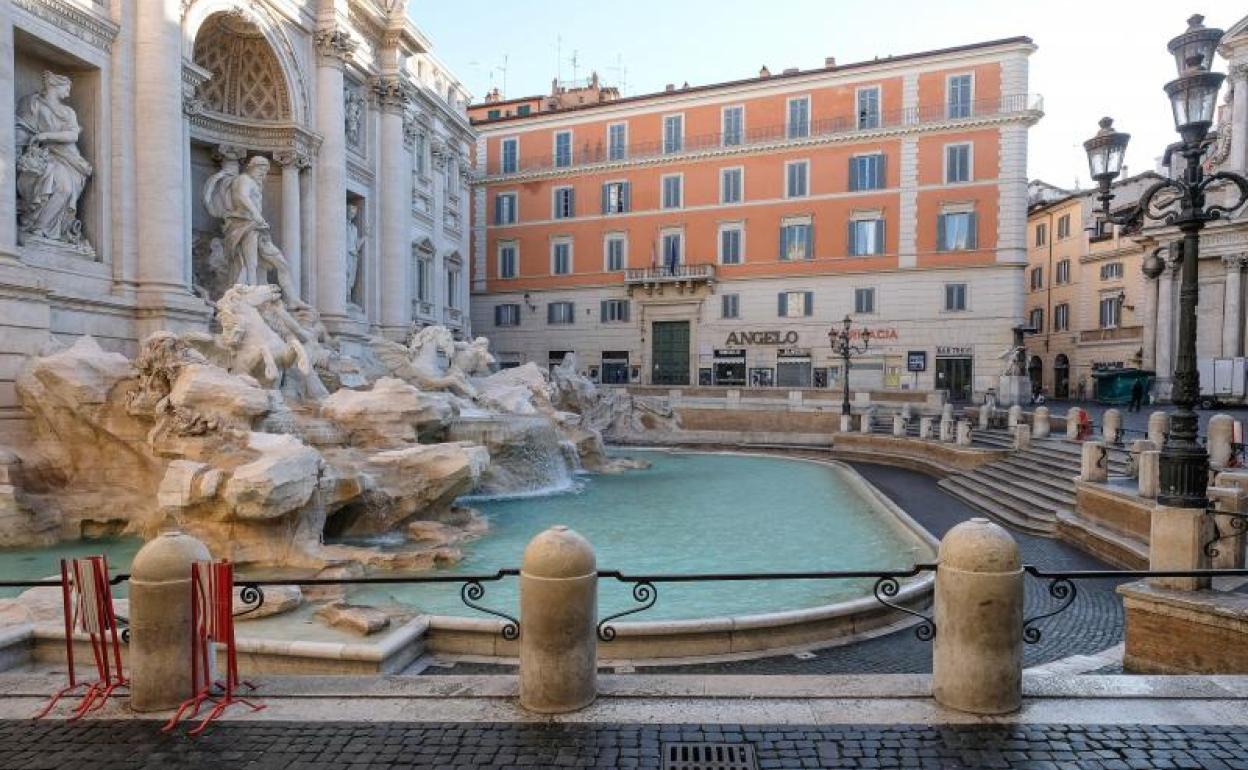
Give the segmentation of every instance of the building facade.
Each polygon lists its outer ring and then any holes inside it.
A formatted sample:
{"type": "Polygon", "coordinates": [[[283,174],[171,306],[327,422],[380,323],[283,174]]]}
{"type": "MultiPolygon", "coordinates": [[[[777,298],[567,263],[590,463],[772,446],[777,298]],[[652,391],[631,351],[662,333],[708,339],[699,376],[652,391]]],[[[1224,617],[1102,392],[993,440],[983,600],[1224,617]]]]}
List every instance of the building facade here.
{"type": "Polygon", "coordinates": [[[948,389],[954,398],[968,398],[995,386],[1023,313],[1021,289],[1025,264],[1027,130],[1041,116],[1039,100],[1027,94],[1029,39],[1017,38],[924,53],[773,75],[764,69],[757,78],[490,118],[503,101],[473,107],[478,137],[472,284],[474,329],[489,336],[502,364],[555,363],[573,351],[587,374],[603,382],[690,385],[833,387],[840,381],[840,362],[831,355],[826,333],[846,315],[873,334],[867,354],[856,360],[849,376],[854,387],[948,389]]]}
{"type": "Polygon", "coordinates": [[[263,272],[281,284],[289,304],[308,304],[348,351],[378,332],[401,339],[413,324],[443,323],[468,334],[469,160],[475,138],[465,110],[470,96],[432,53],[430,42],[409,18],[402,0],[0,0],[0,371],[0,435],[21,425],[14,381],[26,358],[54,340],[93,334],[102,347],[134,355],[138,340],[155,330],[207,329],[214,299],[237,278],[232,258],[244,241],[261,256],[263,272]],[[243,212],[229,207],[242,206],[255,227],[230,229],[243,212]],[[236,195],[241,177],[253,176],[249,197],[236,195]]]}
{"type": "MultiPolygon", "coordinates": [[[[1099,221],[1095,213],[1097,203],[1095,190],[1054,195],[1045,194],[1028,209],[1028,264],[1026,278],[1026,311],[1028,372],[1033,388],[1050,398],[1065,399],[1095,396],[1094,371],[1142,367],[1147,288],[1141,269],[1144,251],[1135,234],[1099,221]]],[[[1161,177],[1149,172],[1114,182],[1115,208],[1132,206],[1146,188],[1161,177]]]]}

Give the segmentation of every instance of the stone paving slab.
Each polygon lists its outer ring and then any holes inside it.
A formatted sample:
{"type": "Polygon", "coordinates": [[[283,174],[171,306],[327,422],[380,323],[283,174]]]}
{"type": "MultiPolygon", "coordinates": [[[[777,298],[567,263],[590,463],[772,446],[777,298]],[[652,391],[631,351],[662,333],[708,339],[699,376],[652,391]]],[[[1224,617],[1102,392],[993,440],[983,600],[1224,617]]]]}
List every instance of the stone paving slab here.
{"type": "Polygon", "coordinates": [[[842,725],[833,723],[789,725],[675,723],[661,726],[624,723],[591,725],[431,724],[420,725],[358,722],[231,724],[216,725],[201,738],[160,734],[150,722],[39,723],[0,721],[0,766],[8,770],[104,770],[243,768],[262,770],[324,770],[347,767],[386,770],[477,768],[481,770],[547,770],[561,767],[660,768],[662,745],[675,742],[718,742],[752,745],[760,768],[926,768],[960,770],[973,768],[1107,770],[1144,770],[1248,768],[1248,730],[1218,726],[1070,725],[1057,723],[1011,726],[842,725]]]}

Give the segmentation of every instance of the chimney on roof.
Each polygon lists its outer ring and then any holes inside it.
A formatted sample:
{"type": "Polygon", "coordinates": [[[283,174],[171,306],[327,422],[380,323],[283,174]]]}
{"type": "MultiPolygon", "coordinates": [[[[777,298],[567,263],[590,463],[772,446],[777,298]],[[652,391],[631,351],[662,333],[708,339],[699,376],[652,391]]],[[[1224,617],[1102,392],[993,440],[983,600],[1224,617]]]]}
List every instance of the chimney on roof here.
{"type": "Polygon", "coordinates": [[[824,62],[825,68],[832,68],[836,66],[836,58],[833,56],[826,56],[824,62]]]}
{"type": "Polygon", "coordinates": [[[766,65],[763,65],[760,69],[759,74],[759,78],[769,78],[772,74],[766,65]]]}
{"type": "Polygon", "coordinates": [[[668,83],[665,87],[665,92],[674,92],[675,90],[675,85],[672,83],[668,83]]]}
{"type": "Polygon", "coordinates": [[[685,81],[684,81],[681,88],[684,90],[689,88],[689,84],[687,80],[685,81]]]}

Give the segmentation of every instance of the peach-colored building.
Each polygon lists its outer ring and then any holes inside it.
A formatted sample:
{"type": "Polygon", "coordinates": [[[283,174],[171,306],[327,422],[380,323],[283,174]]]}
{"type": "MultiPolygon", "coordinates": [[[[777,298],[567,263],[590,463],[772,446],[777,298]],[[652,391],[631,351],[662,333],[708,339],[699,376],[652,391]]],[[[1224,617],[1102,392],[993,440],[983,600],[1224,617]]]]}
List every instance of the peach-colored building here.
{"type": "Polygon", "coordinates": [[[884,59],[773,75],[764,69],[756,78],[490,118],[501,101],[472,108],[478,130],[472,315],[475,329],[489,336],[504,366],[532,360],[547,365],[574,351],[584,371],[605,382],[836,387],[842,371],[828,348],[827,329],[847,314],[876,334],[867,354],[853,364],[850,377],[855,387],[946,388],[957,399],[995,387],[1014,328],[1023,321],[1022,284],[1025,265],[1027,129],[1041,116],[1039,100],[1026,92],[1031,41],[1020,37],[884,59]]]}

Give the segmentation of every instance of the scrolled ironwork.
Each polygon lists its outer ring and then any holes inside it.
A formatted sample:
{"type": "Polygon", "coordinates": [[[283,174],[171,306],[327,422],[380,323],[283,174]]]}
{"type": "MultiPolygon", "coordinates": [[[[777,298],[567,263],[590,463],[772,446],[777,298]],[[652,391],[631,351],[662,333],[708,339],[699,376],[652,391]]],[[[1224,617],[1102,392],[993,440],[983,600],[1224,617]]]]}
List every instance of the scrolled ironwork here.
{"type": "Polygon", "coordinates": [[[1050,611],[1024,620],[1022,631],[1022,636],[1025,643],[1030,644],[1036,644],[1042,639],[1042,632],[1035,624],[1048,618],[1058,615],[1072,605],[1077,596],[1077,587],[1069,577],[1055,577],[1050,580],[1047,591],[1050,596],[1059,602],[1058,606],[1050,611]]]}
{"type": "Polygon", "coordinates": [[[1216,518],[1214,520],[1214,537],[1204,544],[1202,549],[1204,554],[1212,560],[1222,555],[1216,544],[1220,541],[1243,535],[1248,529],[1248,516],[1210,509],[1206,512],[1213,517],[1226,517],[1228,521],[1229,531],[1223,532],[1216,518]]]}
{"type": "Polygon", "coordinates": [[[604,642],[611,642],[616,638],[617,632],[611,623],[620,618],[648,610],[657,603],[658,595],[657,589],[651,581],[644,580],[633,583],[632,590],[633,601],[638,602],[638,606],[607,616],[600,621],[597,627],[597,633],[598,639],[604,642]]]}
{"type": "Polygon", "coordinates": [[[239,586],[239,592],[238,601],[246,608],[241,611],[233,613],[235,617],[239,617],[247,615],[257,611],[263,606],[265,599],[265,595],[262,589],[258,585],[250,583],[241,583],[239,586]]]}
{"type": "Polygon", "coordinates": [[[1248,180],[1239,175],[1226,172],[1216,172],[1205,177],[1200,186],[1200,190],[1202,194],[1214,185],[1229,182],[1235,185],[1238,192],[1238,198],[1233,204],[1224,206],[1219,204],[1209,205],[1206,209],[1206,217],[1211,220],[1223,218],[1242,206],[1248,201],[1248,180]]]}
{"type": "Polygon", "coordinates": [[[519,621],[510,615],[497,610],[486,607],[477,602],[485,595],[485,589],[480,579],[471,579],[463,583],[460,590],[461,600],[465,605],[475,610],[498,617],[506,621],[502,628],[500,633],[505,640],[516,640],[519,636],[519,621]]]}
{"type": "Polygon", "coordinates": [[[881,576],[876,581],[873,587],[873,594],[876,600],[888,608],[913,616],[921,620],[914,630],[915,636],[921,641],[932,641],[936,634],[937,628],[933,619],[921,613],[888,600],[895,597],[900,593],[901,585],[897,578],[892,576],[881,576]]]}

